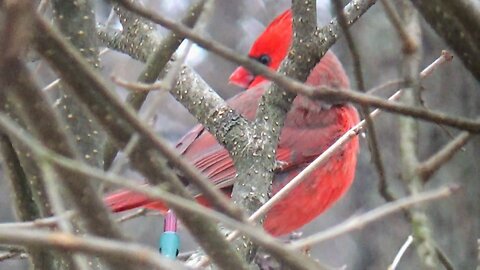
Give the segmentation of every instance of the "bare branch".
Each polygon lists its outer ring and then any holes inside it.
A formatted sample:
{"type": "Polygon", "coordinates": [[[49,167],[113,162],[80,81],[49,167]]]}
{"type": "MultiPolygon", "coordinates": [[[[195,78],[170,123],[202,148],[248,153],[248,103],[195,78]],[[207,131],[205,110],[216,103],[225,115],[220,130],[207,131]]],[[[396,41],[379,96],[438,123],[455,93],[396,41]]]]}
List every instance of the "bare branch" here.
{"type": "MultiPolygon", "coordinates": [[[[419,131],[416,119],[400,117],[399,124],[401,166],[402,170],[401,177],[407,187],[408,193],[414,195],[422,191],[422,185],[420,177],[415,172],[418,161],[417,150],[418,152],[417,140],[419,131]]],[[[428,218],[424,210],[418,208],[410,211],[409,215],[411,220],[412,234],[415,241],[417,252],[425,269],[439,269],[438,259],[437,261],[435,246],[428,218]]],[[[420,86],[418,72],[419,63],[422,55],[421,46],[417,46],[417,50],[407,51],[405,49],[402,64],[402,73],[408,86],[402,99],[407,104],[417,106],[421,105],[420,86]]],[[[421,44],[421,30],[418,15],[410,2],[404,2],[402,10],[402,18],[405,27],[410,34],[411,39],[417,44],[421,44]]]]}
{"type": "MultiPolygon", "coordinates": [[[[41,216],[40,210],[33,199],[31,186],[24,172],[14,148],[8,136],[1,134],[0,141],[0,150],[3,161],[4,170],[6,177],[9,181],[13,190],[12,194],[13,198],[13,204],[18,218],[23,221],[33,220],[41,216]]],[[[36,269],[42,269],[51,268],[54,258],[50,252],[39,249],[30,248],[26,251],[30,254],[31,261],[35,268],[36,269]]],[[[4,259],[8,259],[13,257],[17,257],[20,253],[6,253],[4,259]]],[[[26,222],[30,224],[34,222],[26,222]]]]}
{"type": "Polygon", "coordinates": [[[447,186],[435,190],[423,192],[388,203],[356,217],[353,217],[337,225],[326,230],[303,239],[296,241],[289,245],[289,248],[296,249],[301,249],[305,247],[320,243],[327,240],[337,237],[346,233],[361,229],[372,222],[380,220],[385,217],[392,214],[403,210],[404,209],[423,203],[443,198],[450,196],[454,192],[458,190],[458,187],[454,186],[447,186]]]}
{"type": "Polygon", "coordinates": [[[416,171],[422,179],[424,183],[428,181],[432,175],[454,156],[454,154],[464,146],[469,140],[473,135],[467,132],[462,132],[440,150],[428,159],[417,165],[416,171]]]}
{"type": "Polygon", "coordinates": [[[335,90],[324,87],[318,88],[314,88],[306,86],[304,87],[296,87],[294,88],[289,88],[297,92],[313,98],[324,98],[337,101],[339,100],[348,101],[371,106],[383,109],[383,110],[417,118],[423,120],[446,125],[460,129],[467,130],[473,133],[480,133],[480,121],[459,117],[453,117],[444,113],[412,106],[402,105],[395,102],[389,102],[373,96],[346,90],[335,90]]]}
{"type": "Polygon", "coordinates": [[[126,262],[134,264],[138,267],[153,267],[150,269],[183,269],[187,270],[188,268],[177,262],[160,256],[157,251],[137,244],[130,243],[89,236],[76,236],[71,234],[55,232],[47,232],[38,230],[0,229],[0,242],[13,245],[20,245],[28,247],[41,248],[49,247],[57,250],[68,251],[76,251],[95,256],[99,256],[109,260],[126,263],[126,262]]]}

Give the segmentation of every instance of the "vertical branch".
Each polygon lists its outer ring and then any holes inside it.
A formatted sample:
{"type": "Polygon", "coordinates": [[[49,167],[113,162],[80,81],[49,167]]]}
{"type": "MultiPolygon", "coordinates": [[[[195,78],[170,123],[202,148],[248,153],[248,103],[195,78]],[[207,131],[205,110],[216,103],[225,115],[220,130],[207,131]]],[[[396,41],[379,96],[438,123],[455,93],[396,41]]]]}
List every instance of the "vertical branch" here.
{"type": "MultiPolygon", "coordinates": [[[[273,84],[261,98],[253,126],[252,141],[246,144],[244,149],[231,151],[232,156],[238,173],[232,192],[232,200],[244,209],[247,215],[251,215],[267,201],[274,173],[275,155],[279,137],[287,113],[296,95],[273,84]]],[[[280,66],[280,72],[303,82],[322,55],[312,53],[312,41],[316,28],[316,1],[300,1],[292,0],[293,24],[293,39],[289,54],[280,66]],[[306,64],[304,59],[310,59],[306,64]]],[[[257,251],[250,240],[244,239],[236,239],[235,245],[242,255],[251,260],[257,251]]],[[[263,218],[258,222],[263,223],[263,218]]]]}
{"type": "MultiPolygon", "coordinates": [[[[418,165],[417,148],[416,144],[418,136],[418,121],[412,118],[400,117],[400,146],[402,170],[402,178],[406,184],[410,193],[414,195],[419,193],[422,188],[422,178],[415,172],[418,165]]],[[[413,230],[413,234],[418,252],[426,269],[438,269],[439,267],[430,227],[428,225],[428,219],[425,213],[422,209],[415,209],[411,211],[411,219],[413,230]]],[[[421,56],[420,46],[414,46],[418,49],[408,51],[404,49],[404,56],[402,66],[402,72],[408,87],[402,99],[407,104],[419,106],[420,102],[420,88],[418,75],[419,73],[418,67],[421,56]]],[[[415,44],[420,44],[421,32],[418,15],[410,3],[405,2],[402,15],[406,30],[415,44]]]]}
{"type": "MultiPolygon", "coordinates": [[[[18,1],[15,5],[15,1],[6,1],[1,4],[2,18],[5,14],[5,18],[0,40],[0,50],[3,54],[0,54],[0,83],[2,91],[9,91],[8,82],[1,79],[11,67],[8,66],[8,62],[19,57],[25,49],[28,42],[31,23],[29,14],[31,7],[23,1],[18,1]]],[[[41,177],[38,168],[27,149],[18,144],[15,140],[11,140],[20,163],[18,169],[23,171],[21,178],[24,176],[26,177],[25,187],[29,187],[33,200],[37,205],[39,217],[44,217],[52,214],[41,177]]],[[[22,121],[18,117],[13,110],[13,104],[3,95],[0,99],[0,110],[6,113],[19,124],[23,125],[22,121]]]]}
{"type": "MultiPolygon", "coordinates": [[[[38,161],[41,172],[42,170],[42,175],[45,182],[47,192],[55,215],[59,217],[57,222],[58,226],[62,232],[71,233],[71,234],[75,233],[75,229],[72,225],[67,219],[65,215],[67,210],[65,203],[61,195],[62,194],[61,189],[62,184],[59,180],[58,176],[53,166],[49,164],[46,160],[42,160],[40,157],[36,156],[36,160],[38,161]]],[[[68,265],[63,265],[62,269],[88,270],[87,262],[84,257],[79,254],[72,254],[71,258],[69,258],[68,265]]]]}
{"type": "MultiPolygon", "coordinates": [[[[7,180],[9,180],[12,190],[12,195],[13,203],[18,219],[22,221],[30,221],[41,217],[40,210],[34,200],[31,187],[21,165],[12,143],[8,137],[2,134],[0,138],[0,154],[2,158],[4,171],[6,175],[7,180]]],[[[50,252],[36,248],[29,248],[27,251],[34,269],[54,269],[54,258],[50,252]]]]}
{"type": "MultiPolygon", "coordinates": [[[[52,4],[56,25],[62,33],[94,68],[99,68],[99,62],[98,43],[95,28],[95,14],[92,0],[75,1],[52,0],[52,4]]],[[[60,112],[65,124],[65,130],[69,130],[75,139],[76,145],[82,157],[90,164],[99,167],[103,165],[103,155],[102,146],[104,139],[104,135],[97,124],[84,108],[80,106],[78,100],[71,96],[61,87],[59,95],[56,103],[56,107],[60,112]]]]}

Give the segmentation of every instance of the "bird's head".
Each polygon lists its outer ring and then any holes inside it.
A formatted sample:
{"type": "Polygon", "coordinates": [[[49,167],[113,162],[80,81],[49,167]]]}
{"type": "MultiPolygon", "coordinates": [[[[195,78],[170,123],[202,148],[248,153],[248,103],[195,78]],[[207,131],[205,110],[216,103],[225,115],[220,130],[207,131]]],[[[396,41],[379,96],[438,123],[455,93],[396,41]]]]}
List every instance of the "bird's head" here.
{"type": "MultiPolygon", "coordinates": [[[[267,66],[272,69],[277,70],[280,64],[287,54],[292,38],[292,17],[291,10],[289,9],[278,16],[269,24],[261,35],[256,39],[249,52],[248,56],[253,59],[267,66]]],[[[230,75],[229,82],[231,83],[247,89],[253,87],[266,80],[265,78],[259,75],[255,75],[244,67],[239,67],[230,75]]]]}

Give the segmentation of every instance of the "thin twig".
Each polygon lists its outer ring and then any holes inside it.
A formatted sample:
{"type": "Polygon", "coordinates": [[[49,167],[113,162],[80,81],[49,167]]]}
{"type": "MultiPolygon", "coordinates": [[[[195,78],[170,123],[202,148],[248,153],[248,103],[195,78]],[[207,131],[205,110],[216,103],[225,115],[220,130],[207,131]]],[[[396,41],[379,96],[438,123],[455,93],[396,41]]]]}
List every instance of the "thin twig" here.
{"type": "Polygon", "coordinates": [[[189,269],[183,265],[173,260],[160,256],[157,251],[141,245],[91,236],[77,236],[67,233],[49,232],[38,230],[0,229],[0,243],[40,248],[50,247],[62,251],[77,251],[95,256],[99,256],[109,260],[114,260],[118,262],[126,262],[134,264],[138,267],[146,266],[161,270],[168,269],[189,269]]]}
{"type": "Polygon", "coordinates": [[[413,238],[410,234],[407,238],[407,239],[398,252],[395,257],[392,263],[387,269],[388,270],[395,270],[404,254],[413,241],[413,238]]]}
{"type": "Polygon", "coordinates": [[[449,196],[459,189],[458,186],[446,186],[430,191],[423,192],[388,203],[367,212],[359,216],[350,218],[347,220],[333,227],[303,239],[296,241],[289,245],[289,248],[297,249],[301,249],[308,246],[314,245],[346,233],[361,229],[370,223],[381,219],[387,216],[413,206],[423,203],[444,198],[449,196]]]}
{"type": "Polygon", "coordinates": [[[126,89],[133,91],[143,92],[147,92],[157,90],[163,90],[167,89],[167,84],[162,81],[156,82],[151,84],[136,82],[132,82],[126,81],[116,76],[112,75],[111,80],[116,84],[126,89]]]}
{"type": "Polygon", "coordinates": [[[422,79],[431,74],[441,65],[444,63],[449,62],[451,62],[453,59],[453,55],[447,50],[442,50],[441,54],[442,55],[438,58],[431,64],[423,70],[420,74],[420,78],[422,79]]]}
{"type": "Polygon", "coordinates": [[[69,211],[60,216],[55,216],[44,218],[36,219],[32,221],[14,222],[4,223],[0,223],[0,229],[7,229],[11,228],[18,229],[35,229],[50,228],[54,228],[58,226],[58,221],[61,219],[71,219],[75,217],[75,215],[73,211],[69,211]]]}
{"type": "Polygon", "coordinates": [[[416,171],[421,177],[423,182],[426,183],[436,171],[453,157],[455,153],[459,151],[469,140],[473,135],[467,132],[462,132],[436,153],[426,160],[417,165],[416,171]]]}
{"type": "Polygon", "coordinates": [[[146,208],[140,208],[142,209],[138,209],[138,210],[123,216],[118,219],[117,218],[117,222],[121,223],[138,217],[145,216],[148,211],[146,208]]]}

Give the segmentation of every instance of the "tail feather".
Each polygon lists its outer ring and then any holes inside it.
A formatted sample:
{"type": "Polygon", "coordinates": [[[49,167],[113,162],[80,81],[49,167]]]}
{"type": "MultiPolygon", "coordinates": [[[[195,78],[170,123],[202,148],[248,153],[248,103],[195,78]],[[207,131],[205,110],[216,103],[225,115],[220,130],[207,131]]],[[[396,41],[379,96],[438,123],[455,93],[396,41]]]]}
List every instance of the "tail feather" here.
{"type": "Polygon", "coordinates": [[[129,210],[140,207],[159,211],[163,213],[168,210],[167,206],[162,202],[158,201],[154,201],[147,198],[145,196],[131,191],[126,190],[124,191],[116,192],[108,196],[104,200],[105,204],[114,212],[120,212],[129,210]]]}
{"type": "MultiPolygon", "coordinates": [[[[104,202],[112,211],[116,213],[133,209],[140,207],[158,211],[164,214],[169,210],[168,206],[163,202],[149,199],[143,195],[127,190],[121,190],[113,193],[109,195],[104,198],[104,202]]],[[[211,207],[211,203],[202,195],[197,195],[195,198],[198,203],[202,205],[207,207],[211,207]]],[[[220,189],[227,197],[231,197],[230,196],[232,189],[231,186],[220,189]]]]}

